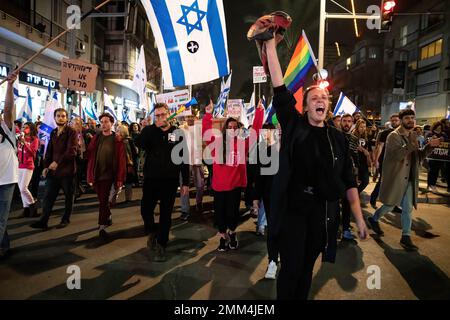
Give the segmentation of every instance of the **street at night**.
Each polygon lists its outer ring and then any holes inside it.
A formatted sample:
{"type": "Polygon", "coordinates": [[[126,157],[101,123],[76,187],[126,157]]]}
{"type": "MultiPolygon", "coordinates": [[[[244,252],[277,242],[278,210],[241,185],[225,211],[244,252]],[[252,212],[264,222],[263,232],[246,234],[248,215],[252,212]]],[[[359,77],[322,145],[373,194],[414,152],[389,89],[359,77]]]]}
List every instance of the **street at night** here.
{"type": "MultiPolygon", "coordinates": [[[[387,300],[416,305],[415,300],[450,300],[450,59],[450,0],[247,0],[0,0],[0,301],[65,302],[113,300],[122,312],[135,308],[119,307],[124,303],[152,309],[152,316],[174,319],[248,316],[275,319],[310,315],[296,302],[315,301],[304,306],[347,300],[368,300],[380,305],[363,311],[377,316],[387,300]]],[[[314,312],[353,315],[353,307],[334,302],[332,308],[318,306],[314,312]]],[[[106,305],[97,310],[115,312],[106,305]]]]}

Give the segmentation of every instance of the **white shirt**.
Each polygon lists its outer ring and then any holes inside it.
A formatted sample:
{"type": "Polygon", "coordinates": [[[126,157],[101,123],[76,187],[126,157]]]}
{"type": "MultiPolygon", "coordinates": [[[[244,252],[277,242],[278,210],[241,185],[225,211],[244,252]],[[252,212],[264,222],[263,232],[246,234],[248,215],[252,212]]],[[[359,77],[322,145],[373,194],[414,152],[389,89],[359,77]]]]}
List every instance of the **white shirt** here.
{"type": "MultiPolygon", "coordinates": [[[[16,183],[18,182],[18,165],[19,167],[18,159],[16,153],[17,152],[15,148],[14,149],[6,138],[2,144],[3,137],[0,134],[0,185],[4,185],[16,183]]],[[[16,141],[16,138],[14,129],[14,125],[12,130],[9,129],[4,121],[0,121],[1,126],[10,139],[15,145],[16,141]]]]}
{"type": "Polygon", "coordinates": [[[202,129],[201,125],[195,124],[197,125],[184,127],[181,128],[185,134],[187,145],[189,152],[189,165],[202,165],[202,157],[203,153],[202,144],[202,129]]]}

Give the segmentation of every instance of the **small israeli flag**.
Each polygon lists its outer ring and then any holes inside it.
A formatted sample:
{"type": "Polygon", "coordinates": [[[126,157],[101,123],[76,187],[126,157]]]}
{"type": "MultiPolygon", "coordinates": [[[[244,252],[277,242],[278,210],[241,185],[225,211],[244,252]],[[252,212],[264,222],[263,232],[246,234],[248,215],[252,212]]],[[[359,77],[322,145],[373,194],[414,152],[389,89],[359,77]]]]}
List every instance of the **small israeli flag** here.
{"type": "Polygon", "coordinates": [[[214,108],[214,117],[223,117],[225,110],[226,101],[227,101],[230,90],[231,84],[231,77],[232,75],[231,72],[226,82],[222,79],[221,86],[221,90],[217,103],[214,108]]]}
{"type": "Polygon", "coordinates": [[[333,115],[337,115],[352,114],[357,111],[360,111],[358,107],[349,99],[341,92],[337,103],[334,110],[333,115]]]}
{"type": "Polygon", "coordinates": [[[26,98],[22,107],[18,113],[18,119],[25,119],[25,121],[30,122],[32,122],[32,100],[31,96],[30,89],[31,88],[27,87],[27,94],[26,98]]]}
{"type": "Polygon", "coordinates": [[[115,120],[116,122],[118,119],[118,118],[114,110],[114,106],[109,96],[106,88],[104,88],[104,112],[111,114],[115,120]]]}

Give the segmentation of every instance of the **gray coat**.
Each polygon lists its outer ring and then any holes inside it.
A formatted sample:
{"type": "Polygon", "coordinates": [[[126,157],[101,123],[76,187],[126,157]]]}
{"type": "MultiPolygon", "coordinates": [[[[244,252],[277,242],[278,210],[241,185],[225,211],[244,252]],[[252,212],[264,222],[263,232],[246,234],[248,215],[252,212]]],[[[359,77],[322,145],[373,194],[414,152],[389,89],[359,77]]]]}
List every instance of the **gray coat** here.
{"type": "Polygon", "coordinates": [[[419,149],[416,132],[409,132],[401,126],[390,133],[386,141],[381,184],[379,198],[382,203],[388,205],[400,205],[409,181],[413,181],[413,188],[414,198],[413,205],[417,210],[418,183],[419,169],[420,164],[427,154],[431,153],[432,149],[428,144],[423,149],[419,149]],[[411,133],[411,137],[407,136],[411,133]]]}

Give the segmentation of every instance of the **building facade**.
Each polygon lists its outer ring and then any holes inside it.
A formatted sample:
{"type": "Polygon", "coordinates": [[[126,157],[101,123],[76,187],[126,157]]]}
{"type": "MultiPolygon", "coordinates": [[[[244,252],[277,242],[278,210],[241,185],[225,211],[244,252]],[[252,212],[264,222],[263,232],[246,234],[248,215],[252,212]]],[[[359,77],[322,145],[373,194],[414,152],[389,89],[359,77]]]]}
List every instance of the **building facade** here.
{"type": "Polygon", "coordinates": [[[450,22],[450,0],[434,0],[432,1],[423,1],[407,9],[406,15],[394,16],[392,27],[390,32],[386,34],[384,48],[382,115],[383,121],[387,121],[390,114],[397,112],[408,105],[414,105],[418,124],[431,123],[444,117],[450,102],[450,49],[449,44],[450,22]]]}
{"type": "Polygon", "coordinates": [[[377,40],[369,39],[360,41],[354,47],[350,54],[343,55],[334,63],[328,67],[331,73],[331,90],[333,97],[333,101],[336,102],[341,91],[364,113],[369,120],[379,120],[381,108],[380,109],[382,92],[381,87],[383,72],[382,73],[383,63],[383,44],[382,40],[377,40]]]}
{"type": "MultiPolygon", "coordinates": [[[[87,0],[67,1],[41,1],[31,0],[25,1],[12,0],[0,2],[0,71],[0,79],[4,78],[11,70],[25,61],[53,38],[67,28],[66,23],[68,15],[66,12],[68,7],[73,4],[78,5],[82,10],[90,7],[92,1],[87,0]]],[[[33,120],[43,115],[46,97],[49,87],[57,91],[60,102],[64,105],[66,90],[59,84],[61,59],[73,57],[90,63],[90,56],[92,26],[90,21],[86,21],[81,25],[81,29],[68,33],[24,68],[19,75],[19,99],[16,106],[17,112],[23,104],[27,95],[27,88],[29,88],[32,100],[33,120]]],[[[0,105],[3,105],[5,85],[1,87],[2,91],[0,105]]]]}
{"type": "MultiPolygon", "coordinates": [[[[98,113],[103,111],[104,98],[103,94],[105,87],[120,118],[124,110],[134,110],[138,117],[144,115],[139,109],[139,97],[132,88],[132,81],[137,57],[142,43],[146,54],[147,87],[150,94],[158,91],[161,75],[157,51],[145,12],[139,1],[112,1],[105,6],[93,17],[86,18],[81,24],[81,28],[67,33],[20,72],[19,81],[19,99],[16,105],[17,112],[25,101],[29,87],[32,100],[33,120],[43,115],[48,88],[58,91],[58,98],[65,109],[75,111],[89,103],[94,103],[98,113]],[[91,93],[69,91],[59,84],[62,58],[74,58],[98,65],[99,69],[95,91],[91,93]]],[[[47,1],[29,0],[0,1],[0,79],[4,78],[17,65],[22,63],[58,34],[67,29],[67,22],[73,13],[69,7],[74,4],[79,7],[82,13],[89,11],[97,2],[92,0],[51,0],[47,1]]],[[[0,100],[4,99],[5,84],[0,87],[0,100]]],[[[3,109],[4,101],[0,101],[0,110],[3,109]]]]}

